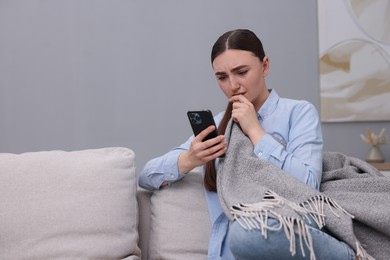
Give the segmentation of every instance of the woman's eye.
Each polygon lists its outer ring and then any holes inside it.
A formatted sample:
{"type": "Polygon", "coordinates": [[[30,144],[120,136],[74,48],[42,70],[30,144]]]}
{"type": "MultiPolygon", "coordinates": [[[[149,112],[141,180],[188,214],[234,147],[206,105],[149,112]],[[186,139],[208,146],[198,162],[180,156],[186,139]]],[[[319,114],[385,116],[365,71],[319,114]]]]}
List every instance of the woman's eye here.
{"type": "Polygon", "coordinates": [[[241,75],[245,75],[248,71],[249,70],[244,70],[242,71],[238,71],[238,74],[241,75]]]}
{"type": "Polygon", "coordinates": [[[219,81],[223,81],[228,77],[224,76],[219,76],[218,79],[219,81]]]}

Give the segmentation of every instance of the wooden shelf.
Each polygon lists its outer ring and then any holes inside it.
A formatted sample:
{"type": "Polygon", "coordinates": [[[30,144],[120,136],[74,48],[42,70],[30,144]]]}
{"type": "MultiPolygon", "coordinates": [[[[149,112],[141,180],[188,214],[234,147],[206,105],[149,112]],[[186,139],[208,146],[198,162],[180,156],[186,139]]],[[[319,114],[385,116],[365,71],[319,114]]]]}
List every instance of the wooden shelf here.
{"type": "Polygon", "coordinates": [[[372,165],[376,168],[381,171],[390,171],[390,162],[386,162],[384,163],[369,163],[372,165]]]}

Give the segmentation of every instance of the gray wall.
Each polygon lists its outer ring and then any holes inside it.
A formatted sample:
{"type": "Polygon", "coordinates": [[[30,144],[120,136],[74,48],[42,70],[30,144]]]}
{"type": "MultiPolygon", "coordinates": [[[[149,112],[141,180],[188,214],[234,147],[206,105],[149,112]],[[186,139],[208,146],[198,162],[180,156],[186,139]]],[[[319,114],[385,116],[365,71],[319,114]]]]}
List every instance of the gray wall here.
{"type": "MultiPolygon", "coordinates": [[[[243,1],[209,0],[120,1],[88,0],[0,0],[0,152],[21,152],[58,149],[70,150],[116,146],[128,147],[135,150],[138,170],[150,159],[185,141],[191,132],[186,116],[186,111],[192,109],[210,109],[216,113],[224,109],[226,100],[217,85],[211,69],[209,57],[212,44],[221,33],[234,28],[250,28],[260,36],[271,61],[271,70],[268,80],[269,87],[277,89],[281,96],[310,100],[319,110],[318,37],[316,0],[270,0],[266,1],[250,0],[243,1]]],[[[361,158],[365,158],[369,147],[360,141],[359,134],[366,132],[367,126],[378,132],[383,127],[390,129],[389,122],[323,124],[326,150],[340,151],[361,158]]],[[[390,160],[389,144],[381,147],[390,160]]]]}

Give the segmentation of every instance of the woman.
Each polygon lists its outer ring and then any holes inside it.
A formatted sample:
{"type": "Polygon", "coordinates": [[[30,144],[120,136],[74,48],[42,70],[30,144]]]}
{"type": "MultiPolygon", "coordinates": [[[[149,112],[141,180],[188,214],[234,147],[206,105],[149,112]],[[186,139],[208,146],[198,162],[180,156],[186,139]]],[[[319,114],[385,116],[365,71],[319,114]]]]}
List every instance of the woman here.
{"type": "MultiPolygon", "coordinates": [[[[318,190],[320,185],[322,169],[322,134],[317,112],[314,106],[306,101],[302,101],[280,98],[275,90],[268,90],[265,80],[270,68],[269,58],[266,56],[261,42],[252,31],[239,29],[227,32],[220,36],[212,48],[211,57],[212,66],[219,86],[228,99],[229,104],[225,112],[218,114],[215,119],[220,136],[202,143],[203,138],[213,131],[213,127],[208,128],[195,137],[190,137],[185,143],[162,156],[148,162],[140,174],[139,185],[147,189],[158,189],[179,180],[197,166],[206,165],[204,179],[212,227],[209,248],[209,259],[287,259],[292,257],[287,244],[284,251],[278,244],[287,243],[283,238],[284,234],[283,230],[271,231],[267,240],[259,232],[247,231],[234,222],[230,223],[223,211],[217,195],[216,173],[219,163],[218,157],[225,153],[227,148],[227,142],[223,134],[230,119],[239,124],[242,131],[252,142],[254,155],[275,165],[291,176],[313,188],[318,190]]],[[[317,259],[354,259],[354,253],[346,244],[337,240],[315,227],[310,227],[314,245],[318,242],[323,248],[330,249],[323,252],[316,252],[317,259]]],[[[294,259],[303,258],[301,252],[297,252],[294,259]]]]}

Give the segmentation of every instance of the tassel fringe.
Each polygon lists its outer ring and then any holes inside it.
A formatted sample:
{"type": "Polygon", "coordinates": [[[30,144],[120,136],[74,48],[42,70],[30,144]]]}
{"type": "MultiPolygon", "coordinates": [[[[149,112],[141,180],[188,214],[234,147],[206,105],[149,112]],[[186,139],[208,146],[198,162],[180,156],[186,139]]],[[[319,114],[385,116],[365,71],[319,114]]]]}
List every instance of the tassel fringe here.
{"type": "MultiPolygon", "coordinates": [[[[231,211],[234,219],[245,229],[250,230],[255,229],[260,230],[262,235],[267,238],[267,230],[279,230],[283,228],[286,236],[290,243],[290,252],[293,257],[296,253],[296,234],[298,235],[300,248],[303,256],[305,256],[304,246],[306,246],[310,253],[310,260],[316,260],[313,245],[312,238],[307,225],[303,220],[298,219],[281,215],[273,210],[286,205],[293,209],[296,213],[305,218],[310,222],[310,216],[321,229],[325,224],[325,216],[324,209],[326,204],[334,215],[339,217],[338,212],[346,214],[352,218],[355,218],[346,211],[332,199],[318,195],[300,204],[295,203],[284,198],[272,191],[267,191],[262,202],[250,204],[239,204],[232,206],[231,211]],[[271,227],[267,225],[269,217],[275,218],[280,224],[278,227],[271,227]]],[[[362,259],[373,260],[358,241],[356,245],[357,250],[356,255],[362,259]]]]}
{"type": "Polygon", "coordinates": [[[363,247],[360,242],[357,241],[356,244],[356,251],[357,249],[356,255],[357,257],[358,255],[359,259],[364,260],[375,260],[375,258],[374,258],[367,253],[367,252],[363,247]]]}

